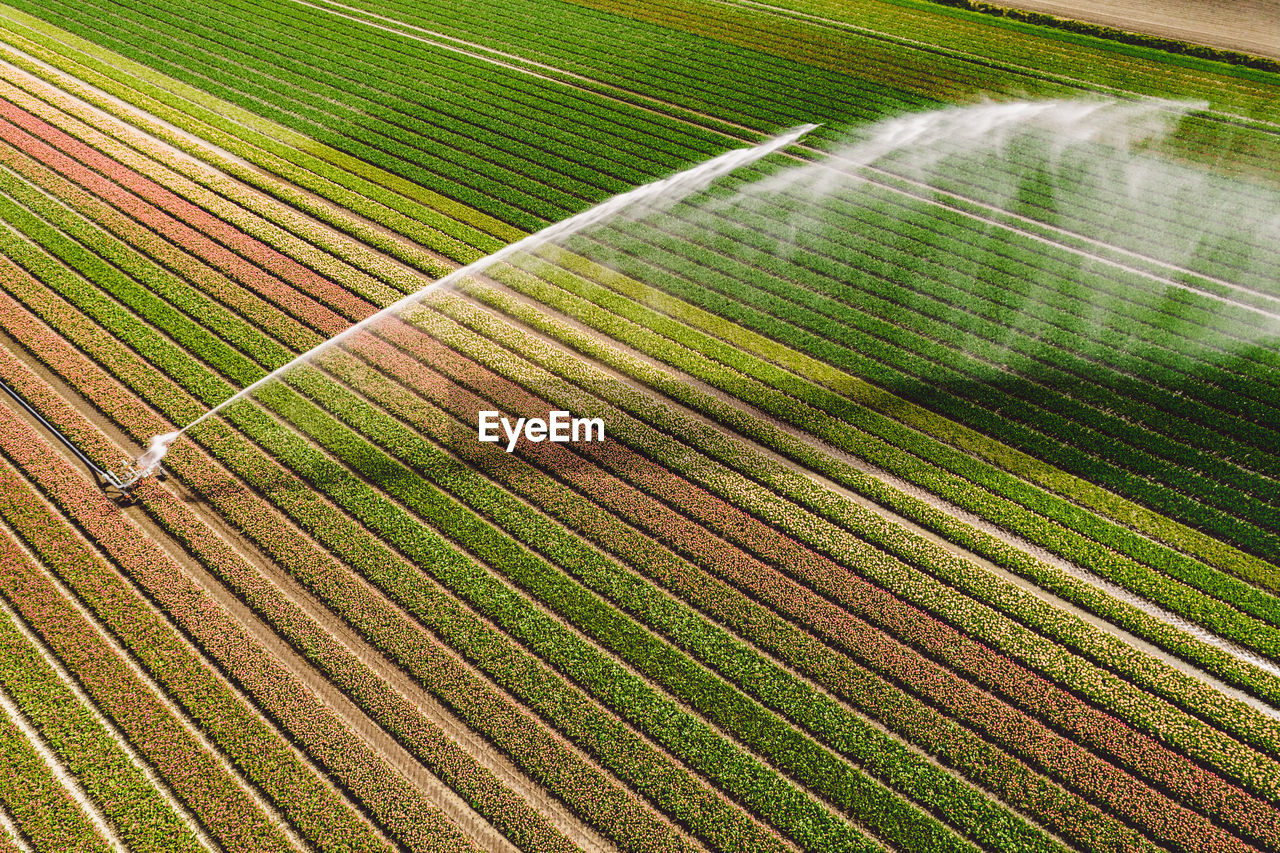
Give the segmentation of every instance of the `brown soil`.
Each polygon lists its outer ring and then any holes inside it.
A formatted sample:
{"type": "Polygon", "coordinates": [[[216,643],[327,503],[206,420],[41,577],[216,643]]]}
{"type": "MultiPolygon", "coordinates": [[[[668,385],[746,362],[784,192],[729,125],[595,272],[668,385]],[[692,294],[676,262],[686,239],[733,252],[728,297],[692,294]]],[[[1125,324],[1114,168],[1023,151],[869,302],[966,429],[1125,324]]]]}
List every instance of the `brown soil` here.
{"type": "Polygon", "coordinates": [[[1280,59],[1280,0],[1014,0],[1009,6],[1130,31],[1280,59]]]}

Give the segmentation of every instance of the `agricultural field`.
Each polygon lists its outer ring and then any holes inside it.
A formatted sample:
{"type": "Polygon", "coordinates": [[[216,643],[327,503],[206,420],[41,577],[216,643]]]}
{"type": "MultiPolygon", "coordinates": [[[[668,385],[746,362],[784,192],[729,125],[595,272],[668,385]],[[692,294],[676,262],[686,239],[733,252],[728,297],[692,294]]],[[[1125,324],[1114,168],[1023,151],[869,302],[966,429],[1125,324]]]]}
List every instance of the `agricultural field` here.
{"type": "MultiPolygon", "coordinates": [[[[1137,35],[945,0],[0,0],[0,559],[0,851],[371,852],[489,851],[1055,853],[1280,853],[1280,59],[1181,42],[1187,16],[1137,35]]],[[[1258,33],[1280,31],[1257,0],[1258,33]]]]}

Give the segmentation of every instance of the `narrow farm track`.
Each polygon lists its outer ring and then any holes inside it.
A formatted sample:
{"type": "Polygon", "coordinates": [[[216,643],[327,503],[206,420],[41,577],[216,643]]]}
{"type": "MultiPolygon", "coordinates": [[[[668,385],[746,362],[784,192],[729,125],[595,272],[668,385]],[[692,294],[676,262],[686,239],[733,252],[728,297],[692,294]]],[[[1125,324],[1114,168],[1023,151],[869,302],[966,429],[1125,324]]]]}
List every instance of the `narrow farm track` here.
{"type": "MultiPolygon", "coordinates": [[[[96,706],[55,655],[22,619],[7,601],[2,601],[0,607],[8,618],[31,646],[36,649],[46,665],[55,672],[59,681],[92,716],[94,722],[109,734],[114,746],[124,752],[130,761],[160,793],[165,803],[180,819],[202,849],[212,852],[218,849],[214,841],[200,825],[191,812],[179,800],[173,790],[162,777],[133,747],[124,735],[96,706]]],[[[5,531],[25,557],[35,563],[35,557],[13,537],[12,531],[5,531]]]]}
{"type": "MultiPolygon", "coordinates": [[[[575,470],[574,477],[582,477],[586,479],[582,482],[590,482],[592,475],[587,471],[579,471],[575,470]]],[[[467,375],[474,375],[474,372],[468,370],[467,375]]],[[[465,422],[466,418],[459,418],[465,422]]],[[[484,380],[476,380],[480,382],[484,380]]],[[[701,550],[705,550],[705,546],[704,549],[698,549],[701,550]]],[[[535,405],[534,409],[537,409],[535,405]]],[[[569,467],[573,469],[573,466],[569,467]]]]}
{"type": "Polygon", "coordinates": [[[110,849],[119,853],[125,849],[122,844],[97,807],[86,794],[74,774],[70,773],[64,764],[26,718],[10,697],[0,690],[0,709],[36,752],[74,802],[87,816],[93,827],[102,837],[110,849]]]}

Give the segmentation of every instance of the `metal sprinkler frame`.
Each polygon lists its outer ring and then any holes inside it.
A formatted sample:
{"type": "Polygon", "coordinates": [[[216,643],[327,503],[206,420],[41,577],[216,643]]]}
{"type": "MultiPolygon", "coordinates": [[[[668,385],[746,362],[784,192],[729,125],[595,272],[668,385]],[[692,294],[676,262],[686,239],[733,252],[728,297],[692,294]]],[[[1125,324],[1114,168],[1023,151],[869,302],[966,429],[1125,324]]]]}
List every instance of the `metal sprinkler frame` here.
{"type": "Polygon", "coordinates": [[[48,420],[15,389],[0,379],[0,388],[16,401],[21,407],[55,437],[98,478],[104,491],[116,490],[120,499],[132,500],[131,491],[138,481],[148,476],[155,476],[163,482],[168,475],[159,462],[144,469],[138,469],[132,460],[126,457],[122,461],[123,476],[101,468],[66,435],[48,420]]]}

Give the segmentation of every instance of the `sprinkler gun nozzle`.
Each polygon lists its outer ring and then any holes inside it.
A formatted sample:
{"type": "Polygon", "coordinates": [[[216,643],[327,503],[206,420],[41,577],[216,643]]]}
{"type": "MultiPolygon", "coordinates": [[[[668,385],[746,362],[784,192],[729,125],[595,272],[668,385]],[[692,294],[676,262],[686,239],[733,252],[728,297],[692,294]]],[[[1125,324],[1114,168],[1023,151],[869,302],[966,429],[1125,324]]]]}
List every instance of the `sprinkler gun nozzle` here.
{"type": "Polygon", "coordinates": [[[170,444],[181,435],[181,430],[154,436],[145,451],[134,461],[126,461],[121,476],[109,471],[107,476],[108,482],[126,496],[138,481],[149,476],[155,476],[163,481],[167,475],[161,464],[170,444]]]}

